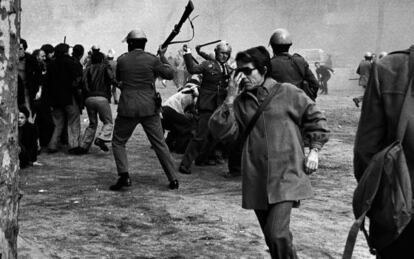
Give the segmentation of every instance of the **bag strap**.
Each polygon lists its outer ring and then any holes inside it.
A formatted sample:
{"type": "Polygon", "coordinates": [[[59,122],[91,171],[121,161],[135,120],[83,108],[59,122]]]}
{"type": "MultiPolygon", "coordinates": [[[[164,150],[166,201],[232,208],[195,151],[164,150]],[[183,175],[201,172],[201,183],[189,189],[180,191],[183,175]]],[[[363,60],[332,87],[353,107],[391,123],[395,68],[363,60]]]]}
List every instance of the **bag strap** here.
{"type": "Polygon", "coordinates": [[[276,83],[272,88],[269,94],[263,102],[259,107],[254,115],[251,120],[250,120],[248,125],[241,138],[241,143],[244,143],[249,135],[251,131],[255,125],[258,119],[263,111],[270,102],[272,100],[281,84],[280,83],[276,83]]]}
{"type": "Polygon", "coordinates": [[[408,85],[408,86],[404,100],[401,110],[397,129],[397,141],[398,139],[402,143],[407,127],[409,115],[412,111],[408,107],[412,98],[412,89],[414,82],[414,45],[412,45],[409,49],[409,75],[410,79],[408,85]]]}

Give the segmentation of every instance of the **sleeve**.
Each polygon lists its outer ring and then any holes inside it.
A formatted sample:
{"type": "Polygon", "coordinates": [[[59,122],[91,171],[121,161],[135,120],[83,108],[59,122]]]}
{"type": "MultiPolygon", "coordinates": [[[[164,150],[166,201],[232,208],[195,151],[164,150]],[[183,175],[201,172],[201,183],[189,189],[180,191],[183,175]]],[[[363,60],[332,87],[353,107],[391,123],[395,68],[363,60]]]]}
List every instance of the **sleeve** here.
{"type": "Polygon", "coordinates": [[[107,64],[106,67],[106,73],[110,82],[112,83],[110,84],[117,85],[117,82],[115,78],[114,72],[111,66],[109,65],[111,64],[107,64]]]}
{"type": "Polygon", "coordinates": [[[202,57],[203,59],[208,60],[212,60],[210,55],[203,51],[199,50],[197,50],[198,55],[202,57]]]}
{"type": "Polygon", "coordinates": [[[224,103],[211,115],[208,125],[213,138],[225,142],[234,142],[238,138],[240,133],[240,129],[238,124],[236,118],[234,110],[234,104],[228,104],[224,103]]]}
{"type": "Polygon", "coordinates": [[[160,77],[164,79],[171,80],[173,79],[174,75],[174,68],[169,64],[162,63],[160,59],[156,57],[155,58],[155,62],[154,66],[155,72],[156,77],[160,77]]]}
{"type": "Polygon", "coordinates": [[[359,122],[356,134],[354,149],[354,174],[357,180],[359,180],[369,163],[372,157],[384,147],[385,143],[383,142],[386,136],[385,113],[383,106],[383,103],[381,95],[379,73],[377,67],[374,62],[368,84],[365,93],[359,122]]]}
{"type": "Polygon", "coordinates": [[[186,54],[184,56],[183,55],[187,70],[190,74],[202,74],[204,71],[205,62],[203,62],[200,64],[199,65],[195,64],[193,58],[191,54],[186,54]]]}
{"type": "Polygon", "coordinates": [[[82,80],[83,89],[85,93],[91,92],[90,91],[90,89],[88,80],[87,76],[88,78],[88,73],[90,69],[90,67],[88,67],[88,69],[87,67],[83,73],[82,80]]]}
{"type": "Polygon", "coordinates": [[[328,128],[326,118],[316,105],[316,103],[309,98],[302,90],[291,87],[292,94],[290,94],[291,104],[293,108],[290,110],[291,116],[297,120],[297,124],[302,128],[302,133],[305,144],[312,148],[316,148],[321,149],[323,146],[329,139],[330,130],[328,128]]]}

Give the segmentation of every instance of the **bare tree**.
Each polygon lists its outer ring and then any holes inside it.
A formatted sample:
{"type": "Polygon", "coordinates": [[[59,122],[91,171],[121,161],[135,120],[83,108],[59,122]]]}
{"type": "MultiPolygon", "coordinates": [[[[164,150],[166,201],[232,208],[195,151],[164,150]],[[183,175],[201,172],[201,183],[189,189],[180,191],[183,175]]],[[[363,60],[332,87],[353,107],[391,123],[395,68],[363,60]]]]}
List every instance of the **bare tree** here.
{"type": "Polygon", "coordinates": [[[0,0],[0,61],[0,159],[1,163],[0,170],[0,258],[4,259],[17,258],[17,238],[19,229],[18,224],[19,197],[18,180],[18,174],[19,167],[18,163],[17,122],[17,89],[18,39],[20,35],[20,0],[0,0]]]}

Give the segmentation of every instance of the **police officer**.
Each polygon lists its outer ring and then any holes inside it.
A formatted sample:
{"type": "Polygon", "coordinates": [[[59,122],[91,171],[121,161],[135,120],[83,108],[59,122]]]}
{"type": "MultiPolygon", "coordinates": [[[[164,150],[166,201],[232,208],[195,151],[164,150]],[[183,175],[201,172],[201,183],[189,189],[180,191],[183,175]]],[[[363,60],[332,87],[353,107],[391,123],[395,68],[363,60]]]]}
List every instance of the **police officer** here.
{"type": "MultiPolygon", "coordinates": [[[[367,51],[364,55],[364,59],[360,62],[356,71],[356,73],[360,75],[359,82],[359,86],[363,87],[365,89],[368,84],[368,81],[370,73],[373,60],[373,53],[367,51]]],[[[353,98],[353,102],[355,103],[356,107],[359,107],[360,102],[361,103],[363,99],[363,95],[361,95],[361,96],[353,98]]]]}
{"type": "Polygon", "coordinates": [[[312,100],[316,100],[317,93],[319,86],[318,82],[311,70],[309,69],[309,65],[301,55],[297,54],[289,55],[289,49],[293,43],[289,32],[286,29],[280,28],[274,31],[270,38],[269,44],[271,45],[274,55],[271,60],[272,68],[271,76],[278,82],[286,82],[291,83],[302,89],[312,100]]]}
{"type": "Polygon", "coordinates": [[[199,95],[197,105],[199,116],[196,133],[195,135],[187,147],[178,171],[184,174],[190,174],[191,172],[190,168],[193,161],[197,158],[198,161],[203,162],[203,159],[207,159],[209,151],[213,150],[214,145],[209,144],[208,120],[217,107],[222,104],[227,94],[227,88],[229,77],[231,70],[230,66],[226,63],[230,57],[232,49],[229,43],[225,41],[221,41],[215,48],[215,60],[206,60],[198,65],[195,64],[192,57],[191,52],[188,48],[184,48],[184,58],[188,72],[192,74],[201,74],[203,79],[199,91],[199,95]],[[201,153],[203,154],[202,158],[198,158],[201,153]]]}
{"type": "Polygon", "coordinates": [[[172,157],[166,144],[159,114],[160,110],[160,105],[157,101],[155,87],[155,79],[159,77],[171,80],[173,77],[173,69],[165,57],[166,49],[159,49],[159,58],[154,55],[144,51],[147,40],[144,30],[138,29],[130,31],[124,40],[128,45],[128,52],[119,57],[117,61],[116,73],[116,77],[120,84],[121,94],[117,112],[118,113],[115,123],[112,142],[113,152],[119,177],[118,181],[109,188],[115,191],[131,185],[128,169],[128,163],[125,145],[131,136],[138,123],[141,124],[155,152],[169,181],[169,189],[177,189],[179,184],[175,174],[175,169],[172,157]]]}

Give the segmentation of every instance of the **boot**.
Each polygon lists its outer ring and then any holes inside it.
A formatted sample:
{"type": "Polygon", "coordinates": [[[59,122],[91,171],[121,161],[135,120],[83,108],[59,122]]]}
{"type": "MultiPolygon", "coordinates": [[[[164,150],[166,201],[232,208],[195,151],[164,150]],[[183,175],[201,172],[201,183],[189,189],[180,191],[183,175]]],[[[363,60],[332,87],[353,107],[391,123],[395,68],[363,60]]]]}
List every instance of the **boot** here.
{"type": "Polygon", "coordinates": [[[172,180],[174,181],[170,181],[169,185],[169,189],[174,190],[174,189],[178,189],[179,188],[179,184],[178,180],[172,180]]]}
{"type": "Polygon", "coordinates": [[[117,191],[122,189],[123,187],[127,187],[131,186],[131,181],[128,173],[120,173],[119,176],[118,180],[115,185],[111,185],[109,189],[113,191],[117,191]]]}
{"type": "Polygon", "coordinates": [[[102,140],[98,138],[96,139],[95,140],[94,144],[100,147],[101,150],[105,152],[109,151],[109,149],[103,140],[102,140]]]}

